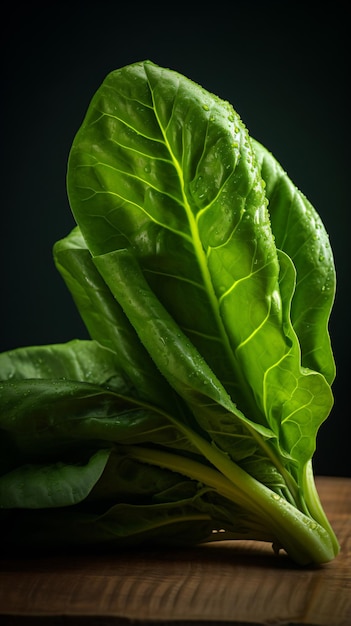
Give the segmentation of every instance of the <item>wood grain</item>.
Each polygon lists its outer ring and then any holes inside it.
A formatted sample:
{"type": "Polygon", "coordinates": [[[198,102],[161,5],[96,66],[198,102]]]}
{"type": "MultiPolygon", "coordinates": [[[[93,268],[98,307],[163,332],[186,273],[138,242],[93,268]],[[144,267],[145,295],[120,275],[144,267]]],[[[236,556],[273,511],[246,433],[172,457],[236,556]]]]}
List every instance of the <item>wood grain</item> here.
{"type": "Polygon", "coordinates": [[[43,626],[123,626],[130,625],[180,626],[221,625],[249,626],[266,625],[351,626],[351,478],[317,477],[316,482],[323,505],[341,544],[341,552],[335,560],[319,568],[301,569],[283,556],[275,557],[269,544],[248,541],[215,543],[193,548],[162,551],[148,550],[115,554],[66,554],[21,558],[17,557],[0,559],[0,626],[29,625],[43,626]]]}

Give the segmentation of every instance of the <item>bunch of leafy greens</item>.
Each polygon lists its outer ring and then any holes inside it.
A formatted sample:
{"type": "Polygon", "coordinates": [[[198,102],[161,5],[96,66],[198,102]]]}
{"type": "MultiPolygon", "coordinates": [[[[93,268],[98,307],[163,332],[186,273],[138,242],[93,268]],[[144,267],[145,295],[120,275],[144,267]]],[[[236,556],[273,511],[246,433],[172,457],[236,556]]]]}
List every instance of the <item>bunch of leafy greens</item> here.
{"type": "Polygon", "coordinates": [[[185,545],[221,539],[251,539],[271,542],[276,553],[282,548],[298,565],[327,563],[338,553],[339,545],[318,497],[312,467],[318,429],[329,414],[333,401],[331,386],[336,372],[327,328],[335,290],[335,271],[327,234],[316,211],[269,152],[251,136],[233,107],[178,73],[145,60],[111,72],[96,93],[72,145],[68,166],[68,196],[77,227],[54,245],[54,259],[92,339],[45,346],[22,347],[0,354],[1,401],[0,478],[0,521],[10,545],[107,545],[112,547],[147,544],[185,545]]]}

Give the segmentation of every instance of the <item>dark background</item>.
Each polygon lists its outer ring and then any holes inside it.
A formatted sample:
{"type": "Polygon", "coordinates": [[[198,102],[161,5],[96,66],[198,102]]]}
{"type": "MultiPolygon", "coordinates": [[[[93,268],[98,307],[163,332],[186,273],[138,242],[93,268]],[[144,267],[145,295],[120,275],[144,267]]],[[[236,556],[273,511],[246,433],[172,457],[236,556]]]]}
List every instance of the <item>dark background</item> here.
{"type": "Polygon", "coordinates": [[[350,263],[349,170],[349,113],[347,109],[346,86],[349,82],[347,14],[337,3],[323,5],[324,10],[306,3],[276,2],[232,2],[228,3],[194,4],[164,3],[160,4],[107,2],[85,3],[26,2],[12,4],[2,22],[2,78],[1,258],[0,351],[26,345],[64,342],[76,337],[86,337],[86,332],[52,260],[52,244],[65,236],[74,225],[66,196],[65,181],[68,152],[91,98],[108,72],[130,63],[147,59],[180,72],[222,98],[230,101],[241,116],[250,133],[270,150],[319,212],[327,229],[334,252],[338,279],[337,295],[330,323],[330,330],[338,374],[334,386],[335,405],[330,416],[319,430],[314,465],[316,474],[351,476],[349,441],[349,375],[350,333],[348,304],[350,263]]]}

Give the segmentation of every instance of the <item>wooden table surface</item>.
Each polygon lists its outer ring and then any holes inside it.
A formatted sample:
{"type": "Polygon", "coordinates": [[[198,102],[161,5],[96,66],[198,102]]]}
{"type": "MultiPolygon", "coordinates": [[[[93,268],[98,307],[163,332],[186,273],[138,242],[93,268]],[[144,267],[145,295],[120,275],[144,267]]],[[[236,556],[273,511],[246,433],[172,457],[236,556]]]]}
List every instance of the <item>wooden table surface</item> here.
{"type": "Polygon", "coordinates": [[[53,556],[0,558],[0,626],[21,626],[128,626],[153,625],[157,626],[268,625],[351,626],[351,478],[317,477],[316,481],[321,500],[341,545],[341,553],[331,562],[315,569],[300,569],[287,558],[274,556],[270,544],[247,541],[221,542],[188,549],[140,551],[117,554],[70,555],[64,554],[53,556]]]}

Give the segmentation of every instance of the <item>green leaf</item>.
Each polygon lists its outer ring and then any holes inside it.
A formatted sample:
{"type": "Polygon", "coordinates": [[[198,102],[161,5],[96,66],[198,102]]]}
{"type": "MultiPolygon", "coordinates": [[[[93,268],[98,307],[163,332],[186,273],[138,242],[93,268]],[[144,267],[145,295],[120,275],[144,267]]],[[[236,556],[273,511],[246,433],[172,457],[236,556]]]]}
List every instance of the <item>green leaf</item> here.
{"type": "MultiPolygon", "coordinates": [[[[291,303],[296,289],[294,268],[290,260],[278,253],[270,223],[265,186],[247,130],[231,106],[175,72],[144,62],[111,73],[94,96],[84,121],[73,143],[69,161],[68,190],[73,212],[100,272],[129,317],[133,306],[141,319],[133,324],[153,358],[163,350],[165,359],[171,359],[169,349],[163,349],[164,335],[155,330],[146,290],[135,277],[134,266],[125,267],[125,279],[112,264],[102,269],[109,253],[127,250],[136,259],[149,287],[182,332],[191,342],[239,410],[249,420],[271,431],[286,455],[295,459],[290,470],[301,469],[313,454],[317,429],[330,412],[332,399],[329,385],[318,372],[306,371],[302,363],[299,343],[290,318],[291,303]],[[149,323],[140,311],[144,305],[149,312],[149,323]]],[[[187,358],[181,346],[183,361],[187,358]]],[[[160,370],[167,376],[166,367],[160,370]]]]}
{"type": "MultiPolygon", "coordinates": [[[[93,99],[86,118],[73,143],[68,167],[68,190],[73,211],[89,248],[94,256],[127,246],[138,257],[149,282],[161,300],[200,351],[244,412],[253,413],[258,421],[262,420],[252,388],[233,352],[248,340],[265,321],[271,304],[271,295],[276,287],[279,271],[261,178],[252,165],[253,155],[246,130],[232,107],[176,73],[145,63],[131,66],[110,74],[93,99]],[[223,320],[227,316],[231,318],[230,333],[223,320]],[[242,318],[243,307],[250,313],[242,318]]],[[[270,351],[271,339],[261,349],[270,351]]]]}
{"type": "Polygon", "coordinates": [[[94,341],[84,340],[73,340],[64,344],[57,344],[23,347],[8,351],[0,354],[0,380],[7,381],[34,379],[63,379],[91,383],[115,389],[122,393],[128,393],[130,386],[123,371],[119,366],[114,353],[94,341]]]}
{"type": "Polygon", "coordinates": [[[197,451],[181,425],[182,414],[177,414],[177,404],[172,415],[168,414],[131,396],[129,397],[97,385],[82,382],[60,379],[26,379],[0,382],[1,409],[0,418],[0,473],[5,473],[15,468],[17,464],[38,462],[44,460],[56,461],[63,457],[78,460],[85,458],[88,453],[100,447],[109,447],[113,444],[131,444],[152,442],[177,449],[193,452],[197,451]]]}
{"type": "MultiPolygon", "coordinates": [[[[77,226],[67,237],[56,242],[53,251],[56,266],[71,293],[80,314],[91,337],[114,353],[115,368],[122,372],[130,387],[134,387],[134,395],[160,406],[170,407],[175,401],[171,388],[167,385],[165,380],[159,373],[150,357],[139,340],[137,334],[97,270],[92,260],[91,255],[77,226]]],[[[104,354],[100,359],[97,353],[96,362],[97,367],[104,366],[104,354]]],[[[98,377],[95,382],[100,382],[98,377]]]]}
{"type": "Polygon", "coordinates": [[[328,329],[328,322],[335,295],[335,284],[336,280],[333,254],[328,235],[318,213],[301,191],[297,189],[281,166],[267,149],[256,141],[252,140],[262,176],[266,184],[266,195],[269,201],[268,208],[277,247],[286,252],[293,261],[297,274],[297,285],[292,299],[291,316],[294,328],[299,338],[302,354],[303,366],[320,371],[331,385],[335,376],[335,366],[328,329]]]}
{"type": "Polygon", "coordinates": [[[102,511],[71,508],[34,510],[23,509],[19,518],[6,515],[0,509],[0,522],[3,526],[5,520],[12,520],[8,523],[7,542],[3,549],[10,548],[12,556],[16,547],[23,551],[44,548],[60,549],[70,547],[74,549],[78,546],[90,550],[100,546],[112,550],[129,548],[134,549],[139,546],[162,547],[193,545],[211,538],[213,524],[209,514],[194,507],[191,498],[165,504],[149,503],[121,503],[113,505],[102,511]]]}
{"type": "Polygon", "coordinates": [[[61,462],[48,465],[27,465],[21,466],[0,477],[0,508],[4,509],[19,508],[25,508],[38,509],[56,507],[71,506],[85,499],[101,476],[110,455],[110,450],[98,450],[88,461],[85,465],[74,465],[61,462]]]}

